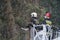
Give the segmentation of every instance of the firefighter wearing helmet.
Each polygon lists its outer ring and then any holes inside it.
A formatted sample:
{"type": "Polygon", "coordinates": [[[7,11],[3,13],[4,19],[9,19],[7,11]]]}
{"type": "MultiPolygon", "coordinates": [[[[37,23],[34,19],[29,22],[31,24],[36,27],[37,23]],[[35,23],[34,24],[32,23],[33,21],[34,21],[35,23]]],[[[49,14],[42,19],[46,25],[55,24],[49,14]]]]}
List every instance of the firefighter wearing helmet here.
{"type": "Polygon", "coordinates": [[[38,24],[39,23],[37,19],[37,13],[36,12],[32,12],[31,15],[31,22],[34,24],[38,24]]]}
{"type": "Polygon", "coordinates": [[[46,14],[45,14],[43,23],[49,25],[51,25],[52,24],[51,19],[51,13],[50,12],[46,12],[46,14]]]}
{"type": "Polygon", "coordinates": [[[34,26],[32,25],[35,24],[35,25],[39,23],[37,19],[37,13],[36,12],[32,12],[30,16],[31,16],[30,21],[30,22],[27,27],[29,28],[34,26]]]}

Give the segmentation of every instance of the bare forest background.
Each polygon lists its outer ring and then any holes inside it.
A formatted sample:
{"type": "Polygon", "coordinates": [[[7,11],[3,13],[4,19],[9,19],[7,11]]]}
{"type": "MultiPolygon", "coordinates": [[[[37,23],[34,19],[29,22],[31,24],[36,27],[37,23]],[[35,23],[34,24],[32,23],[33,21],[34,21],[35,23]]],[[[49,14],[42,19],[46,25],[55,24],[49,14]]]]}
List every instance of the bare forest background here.
{"type": "MultiPolygon", "coordinates": [[[[38,13],[39,22],[41,22],[43,19],[43,17],[46,11],[48,11],[52,14],[52,18],[51,18],[54,26],[55,24],[58,28],[60,24],[60,0],[0,0],[0,40],[29,40],[28,34],[29,36],[29,30],[28,32],[26,31],[21,30],[21,27],[25,27],[29,24],[30,20],[30,15],[33,11],[34,12],[38,13]]],[[[56,28],[56,30],[57,30],[57,29],[56,28]]]]}

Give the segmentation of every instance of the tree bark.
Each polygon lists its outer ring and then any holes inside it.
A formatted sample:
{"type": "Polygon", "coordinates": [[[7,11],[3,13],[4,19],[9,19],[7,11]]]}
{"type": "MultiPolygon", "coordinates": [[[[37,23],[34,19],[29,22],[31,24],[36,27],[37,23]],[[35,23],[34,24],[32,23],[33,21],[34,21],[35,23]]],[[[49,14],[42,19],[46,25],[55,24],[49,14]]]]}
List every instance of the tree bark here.
{"type": "Polygon", "coordinates": [[[7,21],[6,19],[7,23],[7,40],[17,40],[18,32],[16,28],[18,27],[15,25],[14,15],[13,17],[13,11],[11,5],[11,0],[5,0],[6,4],[5,12],[6,16],[7,21]]]}

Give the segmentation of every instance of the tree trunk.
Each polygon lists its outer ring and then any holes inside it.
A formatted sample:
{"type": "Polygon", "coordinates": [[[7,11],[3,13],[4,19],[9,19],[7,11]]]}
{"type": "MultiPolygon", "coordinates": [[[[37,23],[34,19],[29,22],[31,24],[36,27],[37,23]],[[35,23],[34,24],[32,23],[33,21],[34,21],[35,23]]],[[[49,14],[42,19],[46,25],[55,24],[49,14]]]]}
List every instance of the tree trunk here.
{"type": "Polygon", "coordinates": [[[6,19],[7,23],[7,40],[17,40],[18,32],[16,28],[18,27],[16,25],[15,27],[15,22],[13,14],[13,11],[11,6],[11,2],[10,1],[12,0],[5,0],[6,4],[5,15],[6,13],[6,17],[7,21],[6,19]]]}

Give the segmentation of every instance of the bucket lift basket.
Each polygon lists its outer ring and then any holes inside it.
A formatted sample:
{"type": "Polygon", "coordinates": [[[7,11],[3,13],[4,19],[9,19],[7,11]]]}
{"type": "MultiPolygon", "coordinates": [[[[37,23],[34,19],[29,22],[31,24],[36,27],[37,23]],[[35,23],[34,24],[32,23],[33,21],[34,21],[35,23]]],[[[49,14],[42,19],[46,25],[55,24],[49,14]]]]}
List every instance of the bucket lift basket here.
{"type": "Polygon", "coordinates": [[[50,25],[46,25],[42,24],[40,25],[33,25],[33,27],[31,27],[30,34],[30,40],[51,40],[52,38],[52,30],[50,25]],[[50,37],[50,38],[49,39],[49,37],[50,37]]]}

